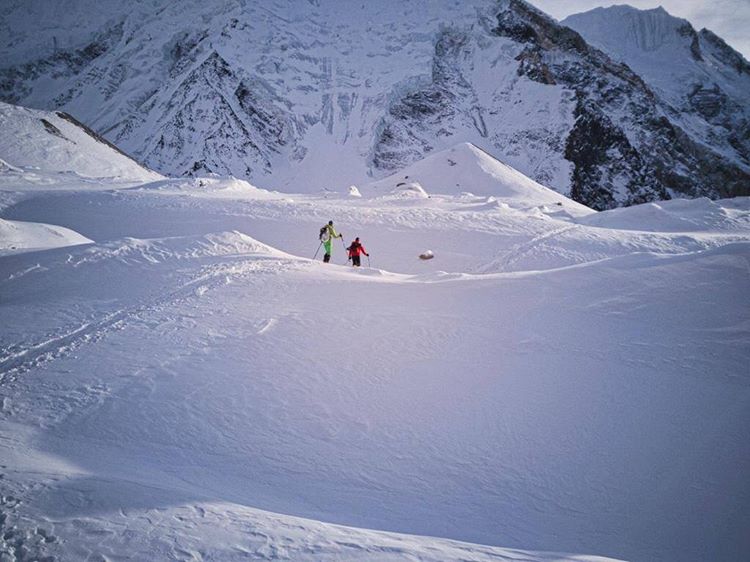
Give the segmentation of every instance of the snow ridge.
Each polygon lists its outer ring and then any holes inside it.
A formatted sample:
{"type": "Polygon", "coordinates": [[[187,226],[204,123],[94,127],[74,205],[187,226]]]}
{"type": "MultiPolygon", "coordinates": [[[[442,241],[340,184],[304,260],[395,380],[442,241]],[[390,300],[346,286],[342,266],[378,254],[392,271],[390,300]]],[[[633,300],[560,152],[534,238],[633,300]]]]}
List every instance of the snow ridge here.
{"type": "Polygon", "coordinates": [[[51,112],[29,109],[0,102],[0,127],[3,131],[0,141],[0,156],[2,163],[0,172],[19,174],[26,168],[34,174],[43,174],[49,176],[69,173],[84,178],[111,178],[121,181],[145,181],[159,179],[160,175],[147,169],[69,115],[61,112],[51,112]]]}

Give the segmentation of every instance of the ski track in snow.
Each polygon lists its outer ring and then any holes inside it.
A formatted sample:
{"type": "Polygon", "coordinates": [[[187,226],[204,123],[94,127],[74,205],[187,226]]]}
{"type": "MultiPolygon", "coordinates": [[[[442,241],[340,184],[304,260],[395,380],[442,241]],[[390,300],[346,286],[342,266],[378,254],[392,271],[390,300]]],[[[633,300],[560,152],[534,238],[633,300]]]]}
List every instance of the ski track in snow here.
{"type": "Polygon", "coordinates": [[[558,237],[563,234],[579,227],[579,225],[570,225],[554,230],[535,237],[526,242],[515,245],[501,256],[493,260],[488,264],[478,269],[479,273],[491,271],[507,271],[513,263],[516,263],[521,257],[530,252],[541,243],[551,238],[558,237]]]}
{"type": "Polygon", "coordinates": [[[265,322],[262,326],[257,332],[258,335],[261,335],[273,329],[276,324],[277,324],[278,320],[274,318],[272,318],[265,322]]]}
{"type": "MultiPolygon", "coordinates": [[[[151,300],[106,315],[98,320],[87,322],[72,330],[61,333],[37,343],[27,344],[19,351],[0,350],[0,384],[11,381],[19,374],[32,368],[70,353],[81,345],[98,341],[111,331],[123,329],[129,322],[151,311],[166,308],[194,297],[202,297],[207,292],[258,270],[258,260],[248,260],[208,267],[206,271],[172,291],[167,291],[151,300]]],[[[272,327],[272,320],[260,333],[272,327]]],[[[10,280],[19,277],[11,275],[10,280]]]]}

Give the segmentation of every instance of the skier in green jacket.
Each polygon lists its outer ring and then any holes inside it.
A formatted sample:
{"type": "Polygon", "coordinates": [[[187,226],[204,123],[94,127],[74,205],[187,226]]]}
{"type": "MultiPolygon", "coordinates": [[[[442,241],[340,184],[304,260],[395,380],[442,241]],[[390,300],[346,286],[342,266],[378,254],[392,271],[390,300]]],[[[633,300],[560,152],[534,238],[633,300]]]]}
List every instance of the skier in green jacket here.
{"type": "Polygon", "coordinates": [[[332,249],[332,240],[335,238],[343,238],[343,234],[337,234],[333,226],[333,221],[331,220],[321,229],[320,238],[324,245],[325,252],[323,260],[326,264],[330,261],[332,249]]]}

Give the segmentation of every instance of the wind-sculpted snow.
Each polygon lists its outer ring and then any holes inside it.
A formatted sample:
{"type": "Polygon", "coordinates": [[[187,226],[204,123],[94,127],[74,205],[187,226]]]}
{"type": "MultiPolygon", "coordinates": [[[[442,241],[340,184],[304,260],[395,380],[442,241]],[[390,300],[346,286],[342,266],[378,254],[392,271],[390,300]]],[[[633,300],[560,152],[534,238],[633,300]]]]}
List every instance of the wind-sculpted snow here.
{"type": "Polygon", "coordinates": [[[236,232],[212,234],[192,237],[154,240],[125,239],[85,250],[76,256],[69,256],[65,262],[75,267],[85,263],[109,260],[113,258],[126,264],[141,262],[157,263],[168,260],[176,260],[191,259],[212,256],[226,256],[230,255],[282,257],[286,254],[257,241],[246,235],[236,232]]]}
{"type": "Polygon", "coordinates": [[[234,178],[230,180],[220,178],[203,177],[199,178],[167,179],[137,186],[132,189],[144,191],[181,192],[195,194],[206,193],[213,197],[223,195],[230,197],[245,197],[261,199],[278,199],[286,197],[278,192],[271,192],[256,187],[245,181],[234,178]]]}
{"type": "Polygon", "coordinates": [[[581,224],[627,230],[637,230],[657,232],[675,232],[746,231],[750,229],[750,208],[747,197],[734,200],[724,200],[719,204],[705,198],[693,201],[679,200],[641,205],[628,210],[620,209],[590,215],[577,220],[581,224]]]}
{"type": "Polygon", "coordinates": [[[6,173],[10,172],[17,173],[22,173],[23,171],[22,169],[17,167],[10,164],[4,160],[0,159],[0,173],[6,173]]]}
{"type": "MultiPolygon", "coordinates": [[[[126,524],[130,537],[127,554],[138,559],[153,559],[156,552],[168,559],[212,559],[225,561],[266,560],[290,559],[302,562],[319,562],[323,560],[365,560],[377,562],[411,561],[440,562],[447,560],[470,560],[478,562],[509,562],[528,561],[551,562],[605,562],[615,560],[610,558],[525,551],[478,545],[449,540],[344,527],[291,516],[271,513],[235,504],[204,501],[166,507],[140,514],[138,504],[148,505],[155,498],[175,500],[179,504],[183,499],[181,494],[135,483],[114,482],[119,487],[126,486],[131,500],[128,507],[112,517],[112,527],[104,526],[95,518],[63,520],[51,531],[49,526],[36,526],[30,518],[16,516],[14,498],[8,498],[9,516],[2,527],[9,539],[0,538],[0,545],[9,550],[16,544],[23,544],[25,554],[48,560],[57,560],[50,552],[58,551],[60,538],[71,534],[89,537],[93,539],[65,545],[64,552],[78,559],[94,557],[118,558],[122,552],[118,527],[126,524]],[[195,534],[197,527],[204,536],[217,537],[208,549],[205,540],[195,534]],[[148,541],[137,540],[148,535],[155,537],[148,541]]],[[[103,479],[71,479],[67,497],[72,501],[89,501],[93,497],[103,500],[113,482],[103,479]]],[[[54,501],[55,497],[45,488],[44,499],[54,501]]]]}
{"type": "MultiPolygon", "coordinates": [[[[147,311],[164,307],[193,295],[201,295],[212,287],[230,282],[231,275],[239,272],[288,270],[295,258],[235,231],[185,237],[150,240],[128,238],[71,250],[64,253],[41,255],[36,253],[5,258],[1,284],[6,303],[12,307],[19,295],[33,296],[51,316],[60,304],[52,295],[68,296],[86,283],[87,279],[97,278],[97,286],[89,288],[87,294],[93,303],[80,302],[75,305],[81,319],[73,322],[66,313],[61,316],[62,324],[55,326],[53,333],[41,333],[32,328],[34,315],[40,312],[33,308],[22,307],[6,322],[4,335],[10,334],[18,341],[0,351],[0,380],[6,379],[68,352],[84,343],[96,341],[147,311]],[[128,286],[128,295],[113,299],[105,298],[109,291],[124,284],[128,286]],[[180,271],[179,264],[187,261],[195,264],[196,271],[180,271]],[[280,266],[274,262],[282,260],[287,266],[280,266]],[[216,264],[216,258],[223,258],[223,264],[216,264]]],[[[47,329],[56,321],[50,319],[47,329]]]]}
{"type": "Polygon", "coordinates": [[[0,527],[0,547],[17,557],[69,560],[130,556],[149,559],[442,560],[736,560],[747,552],[748,450],[748,261],[750,257],[750,212],[747,199],[670,201],[596,213],[545,188],[465,143],[435,155],[391,178],[360,187],[362,198],[342,193],[282,196],[234,179],[206,178],[163,180],[125,189],[115,183],[64,191],[16,188],[1,220],[61,225],[93,240],[88,245],[0,255],[0,527]],[[330,219],[346,238],[334,242],[332,264],[321,263],[317,230],[330,219]],[[368,251],[361,268],[347,267],[344,247],[358,235],[368,251]],[[423,196],[394,197],[397,187],[423,196]],[[434,259],[418,259],[429,248],[434,259]]]}
{"type": "Polygon", "coordinates": [[[7,221],[0,218],[0,255],[11,253],[78,245],[91,243],[92,241],[69,229],[59,227],[52,225],[14,221],[7,221]]]}

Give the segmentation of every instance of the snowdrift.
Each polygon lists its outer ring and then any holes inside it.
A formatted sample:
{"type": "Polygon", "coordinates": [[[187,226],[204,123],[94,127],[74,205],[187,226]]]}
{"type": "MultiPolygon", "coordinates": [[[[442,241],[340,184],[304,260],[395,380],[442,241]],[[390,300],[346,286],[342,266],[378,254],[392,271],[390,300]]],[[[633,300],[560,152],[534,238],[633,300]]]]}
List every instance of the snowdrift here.
{"type": "Polygon", "coordinates": [[[654,232],[699,232],[722,231],[748,231],[750,227],[750,198],[741,198],[713,201],[706,198],[701,198],[693,200],[681,199],[651,203],[597,213],[578,219],[577,223],[611,229],[634,230],[654,232]]]}
{"type": "MultiPolygon", "coordinates": [[[[126,238],[77,249],[71,249],[57,259],[52,256],[48,257],[48,267],[77,267],[99,263],[119,263],[126,266],[145,265],[155,265],[163,263],[214,257],[240,257],[250,259],[272,258],[279,259],[299,259],[260,242],[241,232],[234,231],[192,236],[151,239],[126,238]]],[[[27,228],[34,226],[45,227],[50,225],[30,225],[9,221],[0,221],[0,229],[6,224],[16,225],[21,224],[27,228]]],[[[80,240],[76,244],[92,243],[79,235],[80,240]]]]}
{"type": "Polygon", "coordinates": [[[289,198],[285,195],[259,188],[246,181],[235,178],[205,177],[197,177],[188,179],[166,179],[138,186],[132,189],[139,191],[150,191],[166,193],[179,193],[197,196],[208,195],[212,197],[223,196],[232,198],[239,197],[258,199],[272,199],[289,198]]]}
{"type": "Polygon", "coordinates": [[[94,243],[91,240],[69,229],[53,225],[16,221],[9,221],[0,219],[0,255],[13,253],[94,243]]]}

